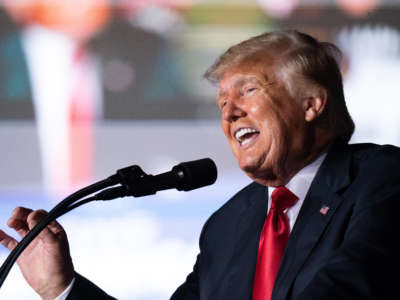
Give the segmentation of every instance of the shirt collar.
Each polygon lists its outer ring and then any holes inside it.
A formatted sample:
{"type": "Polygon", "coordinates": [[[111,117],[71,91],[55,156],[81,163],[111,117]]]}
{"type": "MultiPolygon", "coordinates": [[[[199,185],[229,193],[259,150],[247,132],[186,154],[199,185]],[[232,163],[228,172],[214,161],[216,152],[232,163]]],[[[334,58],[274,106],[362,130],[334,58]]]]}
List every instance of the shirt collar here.
{"type": "MultiPolygon", "coordinates": [[[[297,173],[295,175],[286,185],[287,188],[299,198],[297,202],[293,207],[288,210],[291,210],[297,214],[301,207],[313,180],[318,170],[325,158],[330,147],[328,145],[314,161],[307,165],[303,168],[297,173]]],[[[268,206],[267,210],[269,211],[271,202],[271,195],[275,187],[268,187],[268,206]]]]}
{"type": "Polygon", "coordinates": [[[313,162],[303,168],[286,184],[286,187],[300,199],[304,199],[318,170],[321,165],[327,154],[327,151],[323,151],[313,162]]]}

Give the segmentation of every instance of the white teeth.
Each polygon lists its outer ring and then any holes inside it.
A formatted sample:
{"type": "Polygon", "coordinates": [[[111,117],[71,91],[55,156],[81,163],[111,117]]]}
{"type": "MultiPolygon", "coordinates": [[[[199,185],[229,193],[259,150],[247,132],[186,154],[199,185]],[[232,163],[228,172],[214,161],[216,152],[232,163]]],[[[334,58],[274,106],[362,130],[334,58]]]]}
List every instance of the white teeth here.
{"type": "Polygon", "coordinates": [[[246,139],[240,143],[242,146],[246,145],[249,141],[250,143],[250,139],[246,139]]]}
{"type": "Polygon", "coordinates": [[[258,132],[258,131],[252,128],[242,128],[237,131],[236,131],[234,135],[236,139],[237,140],[243,145],[247,143],[250,140],[243,140],[244,135],[248,134],[249,133],[253,133],[258,132]]]}

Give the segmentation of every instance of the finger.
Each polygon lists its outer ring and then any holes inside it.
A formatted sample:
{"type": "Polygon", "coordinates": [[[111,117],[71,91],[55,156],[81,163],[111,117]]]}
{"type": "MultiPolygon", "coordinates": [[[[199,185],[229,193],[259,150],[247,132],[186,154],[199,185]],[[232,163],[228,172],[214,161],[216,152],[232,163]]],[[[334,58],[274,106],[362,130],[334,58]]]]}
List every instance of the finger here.
{"type": "Polygon", "coordinates": [[[12,220],[10,219],[8,223],[9,227],[13,228],[18,234],[21,238],[24,238],[25,236],[29,231],[29,229],[25,221],[17,220],[16,219],[12,220]]]}
{"type": "Polygon", "coordinates": [[[50,222],[48,226],[47,226],[49,230],[53,232],[56,236],[57,235],[61,234],[66,235],[66,234],[63,228],[58,222],[54,220],[55,221],[50,222]]]}
{"type": "Polygon", "coordinates": [[[43,219],[49,214],[44,210],[40,209],[41,210],[32,211],[27,217],[27,222],[29,229],[31,229],[35,226],[43,219]]]}
{"type": "MultiPolygon", "coordinates": [[[[30,229],[31,229],[37,225],[40,221],[48,215],[48,213],[44,210],[37,210],[30,213],[27,218],[27,222],[30,229]]],[[[57,240],[56,239],[52,231],[50,231],[46,226],[41,232],[39,235],[40,238],[45,239],[46,239],[51,242],[55,242],[57,240]]]]}
{"type": "Polygon", "coordinates": [[[27,216],[34,210],[28,208],[22,207],[17,207],[13,210],[12,215],[12,217],[17,218],[22,220],[26,220],[27,216]]]}
{"type": "Polygon", "coordinates": [[[29,230],[28,224],[27,223],[27,219],[28,215],[32,212],[32,210],[27,208],[22,207],[18,207],[13,210],[12,215],[8,221],[7,223],[9,227],[14,229],[22,238],[26,235],[29,230]]]}
{"type": "Polygon", "coordinates": [[[0,230],[0,243],[11,251],[15,248],[18,243],[14,238],[6,234],[4,231],[0,230]]]}
{"type": "MultiPolygon", "coordinates": [[[[33,215],[29,216],[33,211],[32,209],[28,209],[23,207],[17,207],[13,212],[13,216],[9,221],[9,225],[13,225],[13,229],[18,228],[24,227],[24,229],[28,231],[31,229],[39,222],[48,214],[45,210],[37,210],[33,215]],[[33,222],[32,224],[31,218],[29,222],[27,217],[32,218],[33,222]]],[[[53,221],[52,221],[49,225],[47,225],[56,231],[64,230],[63,229],[57,222],[53,221]]]]}

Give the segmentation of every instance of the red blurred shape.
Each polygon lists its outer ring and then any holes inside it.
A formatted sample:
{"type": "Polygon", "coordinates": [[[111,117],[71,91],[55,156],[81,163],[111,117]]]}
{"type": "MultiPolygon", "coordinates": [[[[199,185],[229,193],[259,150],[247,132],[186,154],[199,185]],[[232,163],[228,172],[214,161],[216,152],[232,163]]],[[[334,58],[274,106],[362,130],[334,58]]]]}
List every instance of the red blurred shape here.
{"type": "Polygon", "coordinates": [[[383,0],[337,0],[338,5],[347,13],[355,17],[362,17],[366,15],[376,8],[381,2],[383,0]]]}

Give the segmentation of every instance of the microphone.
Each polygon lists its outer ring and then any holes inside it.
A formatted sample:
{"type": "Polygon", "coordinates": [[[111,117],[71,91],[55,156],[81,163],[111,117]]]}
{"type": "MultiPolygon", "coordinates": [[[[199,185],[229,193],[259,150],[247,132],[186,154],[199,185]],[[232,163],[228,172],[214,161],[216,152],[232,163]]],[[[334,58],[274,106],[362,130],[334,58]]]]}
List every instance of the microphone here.
{"type": "Polygon", "coordinates": [[[115,198],[127,196],[142,196],[154,194],[160,190],[175,188],[180,191],[188,191],[205,186],[213,184],[216,180],[217,176],[217,169],[215,163],[209,158],[181,163],[173,167],[171,171],[154,176],[145,174],[139,166],[135,165],[118,170],[115,174],[105,179],[84,188],[67,197],[51,210],[48,215],[37,224],[30,231],[12,251],[0,268],[0,287],[1,287],[13,265],[19,256],[34,238],[52,221],[73,209],[94,200],[111,200],[115,198]],[[99,190],[118,184],[123,185],[106,189],[90,197],[81,199],[99,190]]]}
{"type": "Polygon", "coordinates": [[[121,184],[122,186],[107,189],[95,195],[96,199],[103,200],[109,200],[120,197],[129,196],[137,197],[155,194],[158,191],[174,188],[180,191],[188,191],[213,184],[216,180],[217,176],[217,169],[215,163],[209,158],[181,163],[173,167],[171,171],[157,175],[146,174],[140,167],[136,165],[127,167],[119,170],[109,178],[114,181],[121,184]]]}

